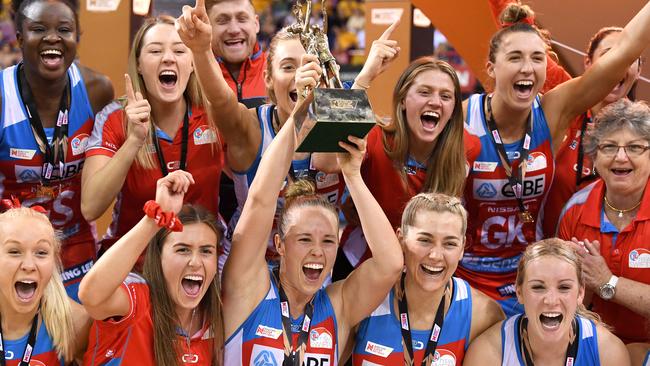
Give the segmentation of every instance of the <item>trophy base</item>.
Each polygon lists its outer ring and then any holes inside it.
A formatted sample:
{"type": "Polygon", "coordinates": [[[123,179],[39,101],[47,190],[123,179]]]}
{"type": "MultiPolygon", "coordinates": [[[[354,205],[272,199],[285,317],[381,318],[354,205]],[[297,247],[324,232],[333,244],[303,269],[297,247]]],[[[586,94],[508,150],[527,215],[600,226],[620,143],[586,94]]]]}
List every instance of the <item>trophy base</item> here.
{"type": "Polygon", "coordinates": [[[310,117],[315,123],[296,151],[301,152],[346,152],[338,145],[338,141],[348,141],[347,137],[350,135],[363,138],[376,123],[366,92],[362,90],[331,89],[317,88],[314,92],[314,100],[311,106],[310,117]]]}

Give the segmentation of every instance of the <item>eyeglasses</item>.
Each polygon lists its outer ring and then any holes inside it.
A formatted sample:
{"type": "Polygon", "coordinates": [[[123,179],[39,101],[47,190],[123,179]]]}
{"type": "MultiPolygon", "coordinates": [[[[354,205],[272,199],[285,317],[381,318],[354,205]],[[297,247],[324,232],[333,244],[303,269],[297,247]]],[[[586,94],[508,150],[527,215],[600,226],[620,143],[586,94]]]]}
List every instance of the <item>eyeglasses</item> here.
{"type": "Polygon", "coordinates": [[[637,157],[641,155],[646,151],[650,149],[650,146],[641,145],[637,144],[627,145],[602,144],[597,146],[600,153],[607,157],[611,157],[615,156],[618,152],[620,148],[623,148],[628,157],[637,157]]]}

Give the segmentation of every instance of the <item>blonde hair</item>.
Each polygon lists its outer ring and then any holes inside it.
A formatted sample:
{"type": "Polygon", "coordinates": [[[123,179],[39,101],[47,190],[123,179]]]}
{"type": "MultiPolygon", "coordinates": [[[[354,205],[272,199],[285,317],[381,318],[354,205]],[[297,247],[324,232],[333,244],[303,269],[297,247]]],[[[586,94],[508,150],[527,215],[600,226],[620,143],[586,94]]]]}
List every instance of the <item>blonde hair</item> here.
{"type": "MultiPolygon", "coordinates": [[[[58,357],[67,363],[73,361],[77,341],[77,337],[72,317],[72,312],[70,304],[61,276],[62,264],[60,257],[61,245],[61,241],[57,236],[56,232],[52,229],[53,237],[52,237],[55,265],[55,269],[43,292],[40,311],[47,330],[51,338],[58,357]]],[[[51,228],[51,224],[45,215],[32,209],[25,207],[11,209],[0,215],[0,224],[4,221],[10,222],[19,217],[24,217],[45,222],[51,228]]]]}
{"type": "MultiPolygon", "coordinates": [[[[138,71],[138,63],[143,44],[144,37],[150,29],[157,25],[168,25],[175,26],[175,19],[167,15],[154,16],[146,19],[134,37],[130,53],[128,59],[128,73],[132,81],[134,92],[140,92],[145,100],[148,96],[145,83],[141,75],[138,71]]],[[[152,111],[150,118],[150,130],[145,142],[137,153],[135,160],[138,165],[146,169],[151,169],[158,165],[151,153],[150,148],[153,144],[153,137],[156,132],[155,119],[152,111]]],[[[202,107],[206,105],[199,83],[194,72],[192,72],[189,79],[184,95],[188,103],[192,106],[202,107]]],[[[127,135],[131,127],[128,123],[125,116],[125,132],[127,135]]],[[[210,117],[209,122],[214,129],[212,120],[210,117]]],[[[122,104],[126,105],[126,100],[122,99],[122,104]]]]}
{"type": "Polygon", "coordinates": [[[467,225],[467,212],[459,198],[439,193],[420,193],[409,200],[402,214],[401,227],[401,232],[406,233],[408,229],[415,221],[417,214],[422,211],[431,211],[439,213],[448,212],[458,216],[462,222],[461,235],[464,241],[467,225]]]}
{"type": "MultiPolygon", "coordinates": [[[[575,268],[578,284],[581,288],[585,286],[584,276],[582,267],[582,263],[575,250],[564,241],[558,238],[549,238],[537,242],[528,246],[522,255],[518,265],[516,281],[516,285],[519,290],[522,287],[525,280],[526,268],[531,261],[548,256],[563,260],[570,264],[575,268]]],[[[594,323],[603,325],[599,315],[586,309],[583,303],[578,303],[576,311],[576,315],[578,315],[593,321],[594,323]]]]}
{"type": "Polygon", "coordinates": [[[428,160],[426,169],[427,173],[422,189],[423,192],[437,192],[458,197],[462,194],[465,180],[466,164],[464,149],[464,128],[463,123],[462,100],[459,82],[456,71],[446,62],[429,57],[422,57],[412,62],[400,77],[394,89],[392,120],[387,126],[382,126],[384,151],[395,164],[405,186],[408,190],[407,178],[404,168],[409,156],[410,145],[406,112],[402,107],[407,94],[417,76],[426,71],[433,70],[441,71],[449,76],[454,86],[454,109],[449,121],[434,142],[435,146],[428,160]]]}
{"type": "Polygon", "coordinates": [[[286,190],[284,196],[285,201],[284,206],[280,213],[278,221],[278,233],[281,239],[284,239],[288,229],[289,222],[289,211],[295,208],[308,207],[321,207],[330,212],[336,217],[338,228],[338,214],[334,205],[321,195],[317,194],[315,184],[309,180],[301,179],[291,184],[286,190]]]}

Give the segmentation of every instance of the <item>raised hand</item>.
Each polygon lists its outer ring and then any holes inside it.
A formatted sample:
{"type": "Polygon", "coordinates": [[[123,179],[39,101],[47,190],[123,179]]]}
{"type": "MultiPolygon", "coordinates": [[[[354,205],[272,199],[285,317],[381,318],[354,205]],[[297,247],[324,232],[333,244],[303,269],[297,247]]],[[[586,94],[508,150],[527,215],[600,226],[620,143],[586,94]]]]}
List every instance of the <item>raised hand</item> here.
{"type": "Polygon", "coordinates": [[[205,0],[196,0],[195,6],[191,7],[188,5],[183,6],[181,16],[176,21],[176,29],[185,45],[193,52],[204,52],[211,49],[211,44],[212,30],[207,12],[205,6],[205,0]]]}
{"type": "Polygon", "coordinates": [[[150,130],[150,120],[151,108],[149,102],[144,98],[140,92],[134,92],[132,82],[128,74],[125,74],[125,87],[127,102],[125,109],[128,125],[128,134],[127,138],[135,140],[138,144],[143,145],[150,130]]]}
{"type": "Polygon", "coordinates": [[[389,39],[393,32],[401,22],[399,17],[393,24],[389,26],[377,40],[373,41],[369,54],[363,68],[355,80],[355,83],[359,86],[363,88],[369,87],[371,82],[379,75],[385,71],[392,62],[396,59],[399,54],[400,48],[398,45],[397,41],[389,39]]]}
{"type": "Polygon", "coordinates": [[[367,140],[350,135],[348,137],[348,141],[339,141],[339,146],[346,150],[348,153],[337,153],[337,160],[342,172],[345,177],[350,177],[360,175],[360,170],[366,151],[366,141],[367,140]]]}
{"type": "Polygon", "coordinates": [[[191,173],[181,170],[177,170],[170,173],[157,181],[156,192],[156,201],[160,206],[163,212],[171,212],[178,213],[182,207],[184,196],[187,192],[191,184],[195,183],[194,179],[191,173]]]}
{"type": "Polygon", "coordinates": [[[295,84],[299,100],[300,98],[304,99],[310,91],[317,87],[321,77],[323,70],[321,69],[319,60],[317,56],[308,54],[304,54],[301,58],[301,66],[296,70],[295,77],[295,84]]]}

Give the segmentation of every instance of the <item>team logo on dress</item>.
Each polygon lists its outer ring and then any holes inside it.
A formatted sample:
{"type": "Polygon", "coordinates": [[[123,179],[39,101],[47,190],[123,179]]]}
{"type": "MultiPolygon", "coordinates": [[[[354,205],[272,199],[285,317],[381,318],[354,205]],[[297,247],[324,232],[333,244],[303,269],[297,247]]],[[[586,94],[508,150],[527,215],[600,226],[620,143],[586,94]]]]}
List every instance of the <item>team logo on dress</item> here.
{"type": "Polygon", "coordinates": [[[541,152],[533,152],[528,156],[527,163],[527,171],[535,171],[545,169],[547,166],[547,160],[545,154],[541,152]]]}
{"type": "Polygon", "coordinates": [[[10,148],[10,157],[12,158],[24,160],[31,160],[34,156],[37,150],[27,149],[10,148]]]}
{"type": "Polygon", "coordinates": [[[650,268],[650,250],[643,248],[638,248],[631,251],[629,255],[629,268],[650,268]]]}
{"type": "Polygon", "coordinates": [[[329,349],[333,348],[333,338],[330,332],[326,328],[322,327],[318,327],[311,330],[309,336],[310,346],[313,348],[325,348],[329,349]]]}
{"type": "Polygon", "coordinates": [[[253,365],[256,366],[278,366],[278,362],[276,360],[274,354],[270,351],[266,350],[261,352],[257,355],[253,361],[253,365]]]}
{"type": "Polygon", "coordinates": [[[486,182],[486,183],[481,184],[476,191],[476,194],[481,198],[492,198],[496,196],[497,195],[497,191],[494,185],[490,183],[486,182]]]}
{"type": "Polygon", "coordinates": [[[569,146],[570,149],[574,150],[576,149],[578,145],[578,141],[577,140],[573,140],[569,146]]]}
{"type": "Polygon", "coordinates": [[[316,174],[315,178],[316,184],[318,189],[320,189],[339,184],[339,175],[337,174],[328,174],[320,171],[316,174]]]}
{"type": "Polygon", "coordinates": [[[371,354],[373,354],[384,358],[388,357],[393,350],[393,348],[385,346],[369,341],[368,341],[365,348],[365,351],[371,354]]]}
{"type": "Polygon", "coordinates": [[[72,139],[71,143],[71,147],[73,155],[79,155],[85,153],[87,147],[89,135],[87,134],[82,133],[72,139]]]}
{"type": "Polygon", "coordinates": [[[435,351],[433,359],[431,366],[456,366],[456,357],[454,353],[448,350],[444,349],[440,349],[435,351]]]}
{"type": "Polygon", "coordinates": [[[217,141],[217,136],[214,130],[207,125],[203,125],[194,130],[193,134],[194,144],[197,145],[201,145],[213,143],[217,141]]]}
{"type": "Polygon", "coordinates": [[[255,335],[267,338],[276,339],[282,334],[282,330],[262,325],[258,325],[255,335]]]}
{"type": "Polygon", "coordinates": [[[473,164],[473,170],[477,172],[493,172],[496,170],[498,163],[496,162],[489,162],[475,161],[473,164]]]}

